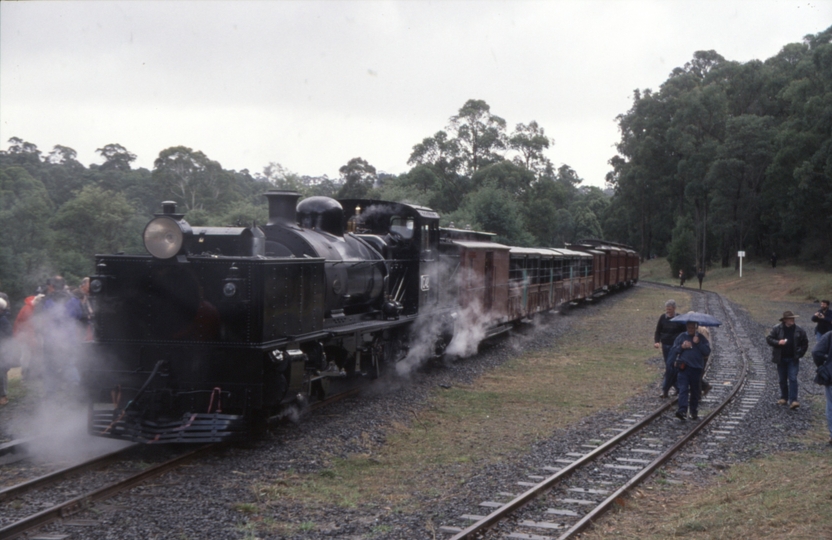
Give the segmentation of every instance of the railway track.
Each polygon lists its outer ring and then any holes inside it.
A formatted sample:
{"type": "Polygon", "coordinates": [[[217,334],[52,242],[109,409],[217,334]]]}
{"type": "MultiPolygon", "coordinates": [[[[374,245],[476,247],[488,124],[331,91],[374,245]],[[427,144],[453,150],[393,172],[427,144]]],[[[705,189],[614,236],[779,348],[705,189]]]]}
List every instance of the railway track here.
{"type": "MultiPolygon", "coordinates": [[[[132,488],[150,479],[174,470],[194,459],[208,453],[224,443],[214,443],[184,450],[178,446],[177,455],[170,457],[170,451],[166,451],[167,459],[149,467],[147,463],[148,456],[142,454],[140,450],[151,448],[146,445],[135,444],[0,490],[0,540],[19,538],[58,520],[63,520],[65,528],[70,529],[87,524],[82,520],[72,520],[73,515],[88,509],[97,502],[107,499],[132,488]],[[138,452],[138,456],[131,459],[128,454],[138,452]]],[[[308,410],[313,411],[358,393],[362,388],[353,388],[310,405],[308,410]]],[[[15,444],[8,443],[10,454],[15,444]]],[[[29,441],[19,441],[21,448],[29,441]]],[[[26,454],[23,450],[18,450],[17,454],[26,454]]],[[[19,459],[26,459],[24,455],[19,459]]]]}
{"type": "Polygon", "coordinates": [[[628,493],[660,468],[668,482],[683,482],[691,467],[710,459],[761,397],[765,384],[765,370],[761,359],[749,357],[750,343],[748,332],[738,323],[730,305],[717,294],[705,292],[694,296],[694,309],[714,315],[724,323],[721,327],[712,329],[711,338],[714,350],[705,376],[714,387],[700,404],[701,420],[682,422],[675,417],[676,400],[662,402],[653,410],[638,411],[623,417],[605,429],[605,437],[583,441],[535,474],[517,480],[514,485],[499,487],[492,500],[476,502],[470,513],[458,516],[459,523],[440,527],[452,540],[506,538],[530,540],[548,540],[573,538],[620,501],[628,493]]]}

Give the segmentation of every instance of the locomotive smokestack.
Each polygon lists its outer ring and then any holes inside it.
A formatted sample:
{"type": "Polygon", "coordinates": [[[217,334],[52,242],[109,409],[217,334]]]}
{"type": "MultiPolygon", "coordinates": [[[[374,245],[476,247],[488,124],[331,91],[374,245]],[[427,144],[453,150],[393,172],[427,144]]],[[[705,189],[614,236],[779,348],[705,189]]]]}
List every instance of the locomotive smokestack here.
{"type": "Polygon", "coordinates": [[[263,194],[267,197],[269,205],[269,218],[268,225],[273,225],[278,223],[286,225],[293,225],[297,224],[297,218],[296,207],[300,194],[295,191],[289,191],[273,190],[263,194]]]}

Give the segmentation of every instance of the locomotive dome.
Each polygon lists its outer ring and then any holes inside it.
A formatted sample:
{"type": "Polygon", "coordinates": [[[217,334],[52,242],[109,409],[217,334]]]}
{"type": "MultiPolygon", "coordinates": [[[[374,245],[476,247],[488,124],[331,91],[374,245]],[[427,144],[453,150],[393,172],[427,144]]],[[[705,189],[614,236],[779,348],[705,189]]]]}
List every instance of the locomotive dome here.
{"type": "Polygon", "coordinates": [[[336,236],[343,236],[343,225],[344,211],[342,205],[337,201],[329,197],[321,196],[314,196],[302,200],[297,206],[297,216],[299,224],[305,228],[311,228],[320,230],[336,236]]]}

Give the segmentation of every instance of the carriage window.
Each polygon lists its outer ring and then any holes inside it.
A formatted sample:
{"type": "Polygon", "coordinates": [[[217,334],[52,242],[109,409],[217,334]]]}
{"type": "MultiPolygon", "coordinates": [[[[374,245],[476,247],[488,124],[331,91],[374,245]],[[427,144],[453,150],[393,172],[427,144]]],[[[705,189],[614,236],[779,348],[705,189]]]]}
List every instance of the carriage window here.
{"type": "Polygon", "coordinates": [[[397,216],[391,217],[390,228],[390,232],[395,233],[406,239],[410,239],[413,237],[414,227],[414,222],[412,218],[407,218],[407,219],[397,216]]]}
{"type": "Polygon", "coordinates": [[[514,258],[510,260],[510,266],[509,277],[510,281],[522,281],[523,277],[523,269],[524,265],[523,263],[523,259],[518,259],[514,258]]]}

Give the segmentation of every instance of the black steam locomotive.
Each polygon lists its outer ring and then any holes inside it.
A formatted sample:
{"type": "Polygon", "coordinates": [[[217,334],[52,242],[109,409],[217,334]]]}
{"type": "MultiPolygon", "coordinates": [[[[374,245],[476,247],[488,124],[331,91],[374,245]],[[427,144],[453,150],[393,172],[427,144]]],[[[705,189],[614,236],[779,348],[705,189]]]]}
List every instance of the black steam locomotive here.
{"type": "Polygon", "coordinates": [[[97,309],[95,339],[82,367],[82,384],[90,396],[90,433],[144,442],[203,442],[242,438],[263,425],[266,418],[313,399],[320,399],[347,381],[362,377],[376,378],[382,369],[414,353],[414,334],[419,330],[419,355],[440,354],[452,338],[459,313],[473,313],[486,336],[510,327],[513,322],[606,289],[634,283],[638,276],[638,259],[632,249],[595,245],[576,250],[514,248],[495,243],[489,234],[439,228],[439,215],[425,207],[375,200],[338,200],[314,196],[299,202],[297,192],[268,191],[269,217],[267,225],[246,227],[191,227],[168,201],[144,230],[144,243],[149,255],[99,255],[89,287],[97,309]]]}
{"type": "Polygon", "coordinates": [[[259,421],[291,403],[327,395],[331,381],[353,375],[377,376],[382,363],[406,354],[409,328],[419,315],[452,322],[453,302],[439,295],[439,216],[429,209],[391,202],[310,197],[297,204],[297,192],[268,192],[269,220],[265,226],[239,227],[191,227],[168,201],[144,230],[144,242],[150,256],[108,255],[97,257],[96,273],[89,284],[97,309],[94,349],[83,370],[83,384],[91,396],[90,429],[93,434],[148,442],[215,441],[243,436],[259,421]]]}

